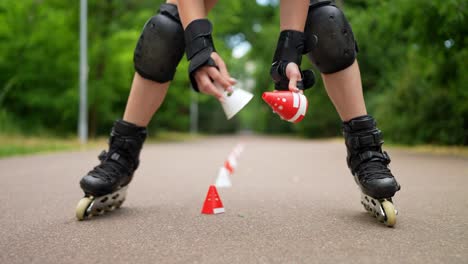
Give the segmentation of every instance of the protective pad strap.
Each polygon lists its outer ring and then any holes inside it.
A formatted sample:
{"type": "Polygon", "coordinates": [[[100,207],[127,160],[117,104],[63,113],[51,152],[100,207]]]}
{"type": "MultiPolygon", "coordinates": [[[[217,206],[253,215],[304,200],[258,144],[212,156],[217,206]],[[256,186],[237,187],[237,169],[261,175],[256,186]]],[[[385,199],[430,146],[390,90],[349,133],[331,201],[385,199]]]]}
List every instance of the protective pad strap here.
{"type": "Polygon", "coordinates": [[[216,51],[215,49],[212,37],[212,25],[208,19],[198,19],[193,21],[189,24],[185,30],[184,35],[185,35],[186,51],[187,57],[190,62],[189,69],[189,74],[192,86],[196,91],[199,91],[197,83],[194,79],[193,75],[200,67],[205,66],[212,66],[216,67],[215,63],[211,57],[211,53],[216,51]]]}
{"type": "MultiPolygon", "coordinates": [[[[301,64],[305,38],[304,33],[299,31],[291,30],[283,30],[280,34],[273,60],[272,66],[270,70],[270,74],[275,84],[275,90],[288,90],[289,81],[286,75],[286,68],[289,62],[293,62],[300,66],[301,64]]],[[[300,72],[304,81],[298,81],[297,85],[299,89],[306,89],[311,87],[315,82],[315,77],[312,71],[308,71],[300,72]]]]}

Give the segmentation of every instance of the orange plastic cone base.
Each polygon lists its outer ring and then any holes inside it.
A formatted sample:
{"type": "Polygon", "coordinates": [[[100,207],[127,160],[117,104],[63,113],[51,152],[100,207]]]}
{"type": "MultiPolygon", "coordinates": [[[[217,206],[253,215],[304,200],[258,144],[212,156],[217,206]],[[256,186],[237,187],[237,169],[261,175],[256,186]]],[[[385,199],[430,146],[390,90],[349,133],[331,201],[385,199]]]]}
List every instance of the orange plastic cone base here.
{"type": "Polygon", "coordinates": [[[307,111],[308,105],[307,99],[303,94],[286,91],[275,91],[273,92],[263,92],[262,98],[273,110],[276,113],[283,119],[290,122],[297,123],[301,121],[304,117],[307,111]]]}
{"type": "Polygon", "coordinates": [[[210,185],[204,204],[201,213],[204,214],[215,214],[224,213],[225,211],[224,207],[221,200],[219,196],[216,188],[214,185],[210,185]]]}

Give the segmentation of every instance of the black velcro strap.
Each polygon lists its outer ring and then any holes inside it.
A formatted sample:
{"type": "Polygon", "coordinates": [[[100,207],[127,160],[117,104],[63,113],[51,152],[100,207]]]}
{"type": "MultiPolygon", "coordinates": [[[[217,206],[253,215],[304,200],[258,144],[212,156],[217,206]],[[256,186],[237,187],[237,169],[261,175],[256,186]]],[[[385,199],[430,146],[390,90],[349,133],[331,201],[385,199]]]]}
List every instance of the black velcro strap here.
{"type": "Polygon", "coordinates": [[[348,146],[352,147],[354,149],[358,149],[372,147],[380,147],[384,142],[382,138],[382,134],[381,131],[376,129],[377,130],[375,130],[369,134],[363,135],[353,135],[348,137],[347,140],[348,146]]]}
{"type": "MultiPolygon", "coordinates": [[[[270,74],[275,84],[275,90],[288,90],[289,80],[286,75],[286,68],[288,64],[292,62],[300,66],[302,59],[302,55],[304,51],[305,36],[303,32],[292,30],[283,30],[280,34],[270,70],[270,74]]],[[[302,81],[298,82],[297,87],[302,90],[312,87],[315,83],[315,77],[312,71],[301,71],[302,81]]]]}
{"type": "MultiPolygon", "coordinates": [[[[314,72],[311,70],[304,70],[303,72],[302,70],[302,75],[303,79],[302,80],[303,84],[303,88],[302,90],[310,88],[315,84],[315,80],[316,81],[314,72]]],[[[302,88],[297,87],[300,89],[302,88]]]]}
{"type": "Polygon", "coordinates": [[[389,155],[385,152],[379,153],[381,152],[373,151],[365,151],[356,156],[352,159],[350,161],[350,165],[352,170],[354,171],[358,166],[364,162],[374,159],[378,159],[385,162],[385,164],[389,164],[390,163],[390,159],[389,155]]]}
{"type": "Polygon", "coordinates": [[[205,66],[209,66],[216,67],[215,63],[211,57],[211,53],[216,51],[214,45],[213,40],[211,35],[212,31],[212,26],[211,22],[207,19],[198,19],[191,22],[186,28],[184,32],[185,40],[186,45],[185,45],[187,57],[190,62],[189,67],[189,75],[192,86],[194,90],[199,91],[198,85],[194,78],[194,74],[200,67],[205,66]]]}
{"type": "MultiPolygon", "coordinates": [[[[270,74],[272,78],[275,83],[275,90],[289,90],[289,81],[285,73],[288,62],[284,62],[282,61],[274,63],[273,64],[270,70],[270,74]]],[[[312,70],[306,70],[305,71],[301,71],[302,81],[297,81],[296,85],[298,89],[303,90],[310,88],[315,84],[315,76],[312,70]]]]}
{"type": "Polygon", "coordinates": [[[274,56],[273,63],[280,61],[289,62],[293,62],[300,66],[304,47],[305,36],[303,32],[292,30],[283,30],[280,34],[278,41],[276,50],[274,56]]]}
{"type": "Polygon", "coordinates": [[[349,121],[345,123],[345,129],[349,132],[357,132],[357,131],[373,129],[377,126],[376,122],[371,116],[367,115],[363,116],[362,116],[355,118],[354,118],[349,121]]]}
{"type": "Polygon", "coordinates": [[[198,19],[191,22],[187,27],[184,34],[185,35],[186,49],[187,57],[190,61],[197,53],[210,48],[214,51],[214,46],[211,34],[212,32],[212,25],[209,20],[205,19],[198,19]]]}

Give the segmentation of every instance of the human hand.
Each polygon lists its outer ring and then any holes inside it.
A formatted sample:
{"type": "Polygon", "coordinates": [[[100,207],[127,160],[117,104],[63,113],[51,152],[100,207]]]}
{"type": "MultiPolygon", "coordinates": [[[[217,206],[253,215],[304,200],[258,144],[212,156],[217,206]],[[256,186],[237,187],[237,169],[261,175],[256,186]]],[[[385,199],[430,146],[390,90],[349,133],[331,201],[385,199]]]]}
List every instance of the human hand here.
{"type": "Polygon", "coordinates": [[[283,30],[280,34],[272,65],[270,69],[270,74],[275,84],[275,90],[289,90],[293,92],[297,92],[312,87],[315,82],[315,77],[312,71],[310,70],[301,71],[300,66],[301,63],[304,45],[304,33],[302,32],[291,30],[283,30]]]}
{"type": "Polygon", "coordinates": [[[289,80],[288,89],[293,92],[298,92],[303,93],[303,91],[302,90],[298,88],[298,85],[303,87],[301,73],[299,67],[296,63],[291,62],[287,64],[287,65],[285,73],[287,77],[289,80]],[[300,82],[300,84],[297,83],[300,82]]]}
{"type": "Polygon", "coordinates": [[[194,78],[198,85],[200,92],[216,97],[219,101],[223,101],[224,96],[223,91],[232,92],[232,87],[237,81],[231,77],[227,69],[226,65],[220,56],[216,52],[212,52],[211,57],[215,63],[217,67],[211,66],[204,66],[199,68],[194,74],[194,78]],[[220,85],[215,85],[214,81],[215,82],[220,85]]]}

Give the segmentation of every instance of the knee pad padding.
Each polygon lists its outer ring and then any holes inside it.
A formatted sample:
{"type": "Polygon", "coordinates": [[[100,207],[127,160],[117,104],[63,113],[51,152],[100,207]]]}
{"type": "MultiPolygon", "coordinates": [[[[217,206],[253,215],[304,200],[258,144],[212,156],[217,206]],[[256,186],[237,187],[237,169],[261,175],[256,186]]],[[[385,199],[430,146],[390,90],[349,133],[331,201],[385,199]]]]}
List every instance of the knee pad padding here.
{"type": "Polygon", "coordinates": [[[163,4],[157,14],[148,20],[144,27],[137,44],[134,54],[134,66],[136,71],[144,78],[161,83],[169,81],[173,79],[178,65],[184,53],[185,46],[184,39],[184,31],[178,13],[177,6],[170,4],[163,4]]]}
{"type": "Polygon", "coordinates": [[[351,27],[348,22],[342,11],[332,4],[331,1],[324,1],[310,5],[305,29],[306,41],[306,52],[308,52],[308,57],[321,72],[327,74],[338,72],[348,67],[354,63],[357,55],[357,45],[351,27]]]}

